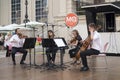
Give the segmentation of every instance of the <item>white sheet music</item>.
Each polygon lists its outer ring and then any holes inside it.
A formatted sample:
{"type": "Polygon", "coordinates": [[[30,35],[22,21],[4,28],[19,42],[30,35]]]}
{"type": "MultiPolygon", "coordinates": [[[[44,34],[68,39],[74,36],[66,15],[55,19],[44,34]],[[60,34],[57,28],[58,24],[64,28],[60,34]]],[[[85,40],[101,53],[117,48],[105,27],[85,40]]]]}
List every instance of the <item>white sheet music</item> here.
{"type": "Polygon", "coordinates": [[[55,42],[58,47],[65,47],[66,46],[63,40],[61,39],[54,39],[55,42]]]}

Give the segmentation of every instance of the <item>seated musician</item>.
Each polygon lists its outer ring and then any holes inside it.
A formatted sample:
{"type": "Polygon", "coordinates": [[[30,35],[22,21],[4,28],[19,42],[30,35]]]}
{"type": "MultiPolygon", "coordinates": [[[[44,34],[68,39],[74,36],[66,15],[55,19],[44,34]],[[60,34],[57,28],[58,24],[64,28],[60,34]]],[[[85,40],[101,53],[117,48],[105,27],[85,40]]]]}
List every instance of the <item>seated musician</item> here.
{"type": "MultiPolygon", "coordinates": [[[[82,39],[77,30],[73,30],[72,32],[73,38],[70,42],[69,44],[72,46],[75,46],[75,48],[69,50],[70,58],[73,58],[73,60],[77,52],[80,48],[82,44],[82,39]]],[[[76,63],[76,59],[73,63],[74,65],[76,63]]]]}
{"type": "Polygon", "coordinates": [[[15,55],[18,51],[19,52],[23,53],[22,60],[21,58],[20,64],[26,64],[24,62],[26,58],[27,54],[27,52],[24,48],[23,50],[23,44],[24,42],[22,38],[22,34],[19,32],[19,28],[15,30],[15,34],[11,37],[10,41],[12,44],[12,60],[14,65],[16,65],[15,55]]]}
{"type": "MultiPolygon", "coordinates": [[[[58,47],[47,47],[46,49],[46,53],[48,62],[48,66],[50,66],[52,63],[52,66],[55,62],[56,53],[58,49],[56,48],[58,47]]],[[[53,39],[54,37],[55,36],[53,31],[52,30],[48,30],[48,37],[49,39],[53,39]]]]}
{"type": "MultiPolygon", "coordinates": [[[[80,53],[81,58],[83,66],[84,67],[81,67],[80,71],[88,71],[89,69],[87,62],[87,60],[86,56],[94,55],[98,55],[100,53],[101,45],[101,39],[100,35],[97,31],[96,29],[97,29],[96,25],[93,23],[92,23],[88,25],[89,27],[89,29],[90,35],[89,35],[91,39],[90,49],[87,50],[80,53]]],[[[83,41],[83,43],[84,43],[84,42],[83,41]]]]}

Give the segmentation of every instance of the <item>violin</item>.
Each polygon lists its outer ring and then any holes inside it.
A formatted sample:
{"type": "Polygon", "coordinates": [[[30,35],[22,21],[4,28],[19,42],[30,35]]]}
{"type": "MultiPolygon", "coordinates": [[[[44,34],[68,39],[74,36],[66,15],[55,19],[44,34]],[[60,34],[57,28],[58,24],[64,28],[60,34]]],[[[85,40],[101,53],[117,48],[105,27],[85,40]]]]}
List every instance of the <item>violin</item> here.
{"type": "Polygon", "coordinates": [[[75,44],[77,40],[78,39],[74,38],[70,40],[71,45],[72,44],[75,44]]]}

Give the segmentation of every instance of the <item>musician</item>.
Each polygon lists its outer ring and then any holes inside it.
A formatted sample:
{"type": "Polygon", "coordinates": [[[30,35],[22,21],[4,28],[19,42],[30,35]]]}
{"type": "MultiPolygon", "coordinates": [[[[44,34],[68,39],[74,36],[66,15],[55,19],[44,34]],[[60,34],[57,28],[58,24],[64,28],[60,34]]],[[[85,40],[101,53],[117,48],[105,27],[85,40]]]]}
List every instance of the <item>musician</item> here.
{"type": "MultiPolygon", "coordinates": [[[[77,52],[80,48],[82,44],[82,40],[81,36],[80,36],[78,31],[77,30],[73,30],[72,32],[73,38],[70,42],[71,47],[72,46],[75,46],[75,48],[69,50],[70,58],[74,58],[77,52]]],[[[76,63],[76,59],[73,63],[73,64],[76,63]]]]}
{"type": "Polygon", "coordinates": [[[19,31],[19,28],[15,30],[15,34],[11,37],[10,41],[12,44],[12,57],[13,65],[16,65],[15,56],[16,53],[18,52],[23,53],[22,60],[21,58],[20,64],[26,64],[24,62],[26,58],[27,54],[27,52],[24,48],[23,50],[23,42],[21,38],[22,38],[22,36],[19,31]]]}
{"type": "Polygon", "coordinates": [[[10,54],[11,52],[9,48],[10,44],[11,33],[8,32],[6,36],[5,35],[4,46],[6,49],[6,57],[10,57],[10,54]]]}
{"type": "Polygon", "coordinates": [[[90,49],[87,50],[80,53],[81,58],[83,66],[84,67],[81,67],[80,71],[88,71],[89,69],[87,62],[87,60],[86,56],[94,55],[98,55],[100,53],[101,47],[101,39],[100,35],[97,31],[96,29],[97,29],[95,24],[94,23],[90,23],[92,24],[89,24],[89,29],[91,41],[91,43],[90,47],[91,45],[90,49]]]}
{"type": "MultiPolygon", "coordinates": [[[[50,65],[55,63],[55,60],[57,49],[58,51],[57,47],[47,47],[46,49],[46,53],[48,62],[48,66],[50,66],[50,65]]],[[[55,36],[54,32],[52,30],[48,30],[48,37],[49,39],[53,39],[55,36]]]]}

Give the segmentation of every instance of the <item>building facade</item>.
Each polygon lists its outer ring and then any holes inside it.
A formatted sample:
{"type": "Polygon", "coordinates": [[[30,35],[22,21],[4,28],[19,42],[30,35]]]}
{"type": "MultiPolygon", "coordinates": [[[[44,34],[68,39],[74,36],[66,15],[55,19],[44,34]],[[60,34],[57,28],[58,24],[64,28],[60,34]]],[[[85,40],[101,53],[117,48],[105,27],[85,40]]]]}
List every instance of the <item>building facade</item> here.
{"type": "MultiPolygon", "coordinates": [[[[81,6],[94,4],[98,4],[106,2],[111,2],[120,1],[120,0],[88,0],[90,1],[86,0],[28,0],[28,17],[30,20],[31,21],[37,21],[42,22],[55,23],[55,22],[57,18],[58,17],[62,17],[66,16],[66,14],[73,12],[77,14],[79,16],[83,14],[84,14],[84,12],[81,8],[81,6]]],[[[13,23],[19,23],[17,24],[23,23],[23,21],[25,17],[25,0],[0,0],[0,23],[1,25],[5,25],[13,23]]],[[[81,17],[83,17],[82,15],[81,17]]]]}
{"type": "MultiPolygon", "coordinates": [[[[20,24],[23,23],[23,22],[25,18],[25,10],[26,12],[25,4],[25,0],[0,0],[0,25],[6,25],[14,23],[20,24]]],[[[45,10],[45,8],[47,5],[47,0],[28,0],[28,17],[30,21],[41,21],[43,17],[44,18],[47,18],[47,14],[45,10]]]]}
{"type": "Polygon", "coordinates": [[[10,0],[0,0],[0,25],[6,25],[11,23],[11,4],[10,0]]]}

